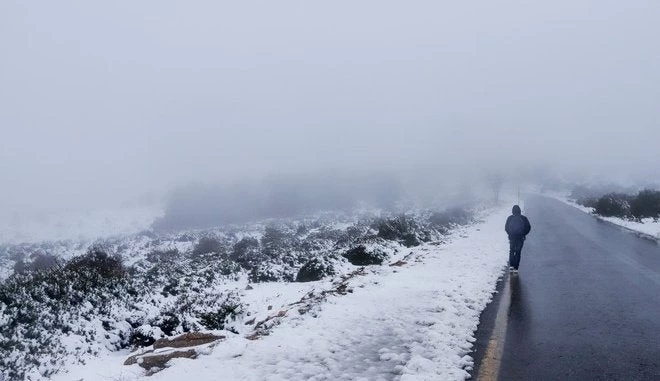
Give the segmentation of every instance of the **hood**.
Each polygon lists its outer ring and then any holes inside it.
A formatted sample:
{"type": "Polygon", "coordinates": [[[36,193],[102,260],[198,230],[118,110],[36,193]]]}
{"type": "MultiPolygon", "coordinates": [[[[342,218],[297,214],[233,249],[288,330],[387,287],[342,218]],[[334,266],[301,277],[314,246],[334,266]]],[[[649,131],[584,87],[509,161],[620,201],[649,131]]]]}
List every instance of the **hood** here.
{"type": "Polygon", "coordinates": [[[521,209],[518,205],[514,205],[512,209],[512,214],[515,215],[521,215],[521,209]]]}

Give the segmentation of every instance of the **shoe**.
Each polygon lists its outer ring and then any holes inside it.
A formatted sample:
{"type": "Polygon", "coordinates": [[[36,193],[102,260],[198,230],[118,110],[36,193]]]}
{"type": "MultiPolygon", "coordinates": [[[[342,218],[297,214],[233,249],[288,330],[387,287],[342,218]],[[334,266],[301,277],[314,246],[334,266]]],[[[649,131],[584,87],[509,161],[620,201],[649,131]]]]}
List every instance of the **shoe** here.
{"type": "Polygon", "coordinates": [[[520,271],[516,268],[514,268],[512,272],[516,274],[520,271]]]}
{"type": "Polygon", "coordinates": [[[510,266],[509,269],[510,272],[518,271],[512,266],[510,266]]]}

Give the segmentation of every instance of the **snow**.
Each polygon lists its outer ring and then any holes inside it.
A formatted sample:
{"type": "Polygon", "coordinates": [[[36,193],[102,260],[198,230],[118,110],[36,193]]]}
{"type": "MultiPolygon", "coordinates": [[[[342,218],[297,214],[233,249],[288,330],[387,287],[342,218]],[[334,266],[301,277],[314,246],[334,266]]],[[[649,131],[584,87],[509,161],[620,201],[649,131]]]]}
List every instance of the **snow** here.
{"type": "Polygon", "coordinates": [[[591,214],[600,219],[614,224],[644,235],[660,240],[660,220],[656,221],[652,218],[645,218],[640,221],[631,220],[615,217],[607,217],[596,215],[593,208],[583,206],[576,203],[574,201],[563,195],[554,195],[555,198],[582,211],[586,213],[591,214]]]}
{"type": "MultiPolygon", "coordinates": [[[[503,230],[503,222],[509,214],[510,204],[488,211],[481,223],[454,230],[445,243],[437,245],[426,244],[412,249],[405,249],[391,259],[391,263],[404,260],[403,266],[368,266],[365,272],[347,281],[348,291],[347,295],[333,295],[307,313],[301,315],[292,304],[311,291],[326,290],[334,284],[331,280],[306,283],[275,283],[259,284],[242,292],[257,320],[286,311],[283,317],[276,320],[268,335],[252,341],[246,338],[246,332],[229,336],[209,353],[194,359],[173,359],[168,368],[149,377],[155,381],[173,381],[194,377],[196,381],[213,380],[459,380],[466,379],[473,363],[469,355],[481,312],[489,302],[507,261],[507,242],[503,230]]],[[[123,366],[129,352],[121,351],[86,360],[86,365],[71,366],[68,373],[56,374],[51,380],[58,381],[110,379],[128,381],[141,380],[146,374],[138,365],[123,366]]]]}

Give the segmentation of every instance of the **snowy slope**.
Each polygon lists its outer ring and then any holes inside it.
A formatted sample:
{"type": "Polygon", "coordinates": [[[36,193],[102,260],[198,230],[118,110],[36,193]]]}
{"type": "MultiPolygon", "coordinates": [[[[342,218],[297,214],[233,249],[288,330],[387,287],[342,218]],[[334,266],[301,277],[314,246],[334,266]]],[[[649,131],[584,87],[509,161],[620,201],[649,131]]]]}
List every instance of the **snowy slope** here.
{"type": "MultiPolygon", "coordinates": [[[[172,359],[170,367],[149,377],[154,380],[171,381],[194,377],[196,381],[215,380],[464,380],[473,362],[469,355],[480,313],[490,300],[497,280],[506,264],[507,243],[502,231],[502,224],[509,212],[510,205],[493,210],[480,224],[455,230],[448,238],[449,243],[437,245],[426,244],[405,250],[405,263],[401,266],[368,266],[364,275],[353,277],[348,284],[350,293],[332,296],[309,313],[300,316],[295,308],[289,309],[270,334],[257,340],[249,340],[243,335],[231,335],[207,354],[194,360],[172,359]]],[[[136,365],[122,366],[128,352],[119,352],[88,360],[86,366],[73,366],[68,374],[55,375],[52,380],[139,380],[144,376],[144,371],[136,365]]],[[[305,284],[271,283],[245,291],[245,298],[257,304],[274,304],[276,312],[312,289],[325,289],[330,283],[324,280],[305,284]]],[[[402,257],[394,256],[390,263],[398,261],[402,257]]]]}

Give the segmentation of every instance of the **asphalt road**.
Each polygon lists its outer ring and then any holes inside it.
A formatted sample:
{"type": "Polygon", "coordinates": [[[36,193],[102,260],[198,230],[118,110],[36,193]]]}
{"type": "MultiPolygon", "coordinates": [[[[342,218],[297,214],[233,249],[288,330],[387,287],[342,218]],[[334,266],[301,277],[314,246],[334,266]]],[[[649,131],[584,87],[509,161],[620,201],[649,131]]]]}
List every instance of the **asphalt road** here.
{"type": "Polygon", "coordinates": [[[533,229],[523,249],[519,275],[504,276],[498,287],[500,292],[484,312],[477,334],[474,377],[478,379],[517,380],[660,380],[660,245],[656,242],[597,219],[556,200],[532,196],[523,207],[523,213],[529,217],[533,229]],[[501,353],[495,354],[496,370],[483,377],[479,371],[484,362],[487,342],[496,342],[497,331],[501,333],[501,353]]]}

